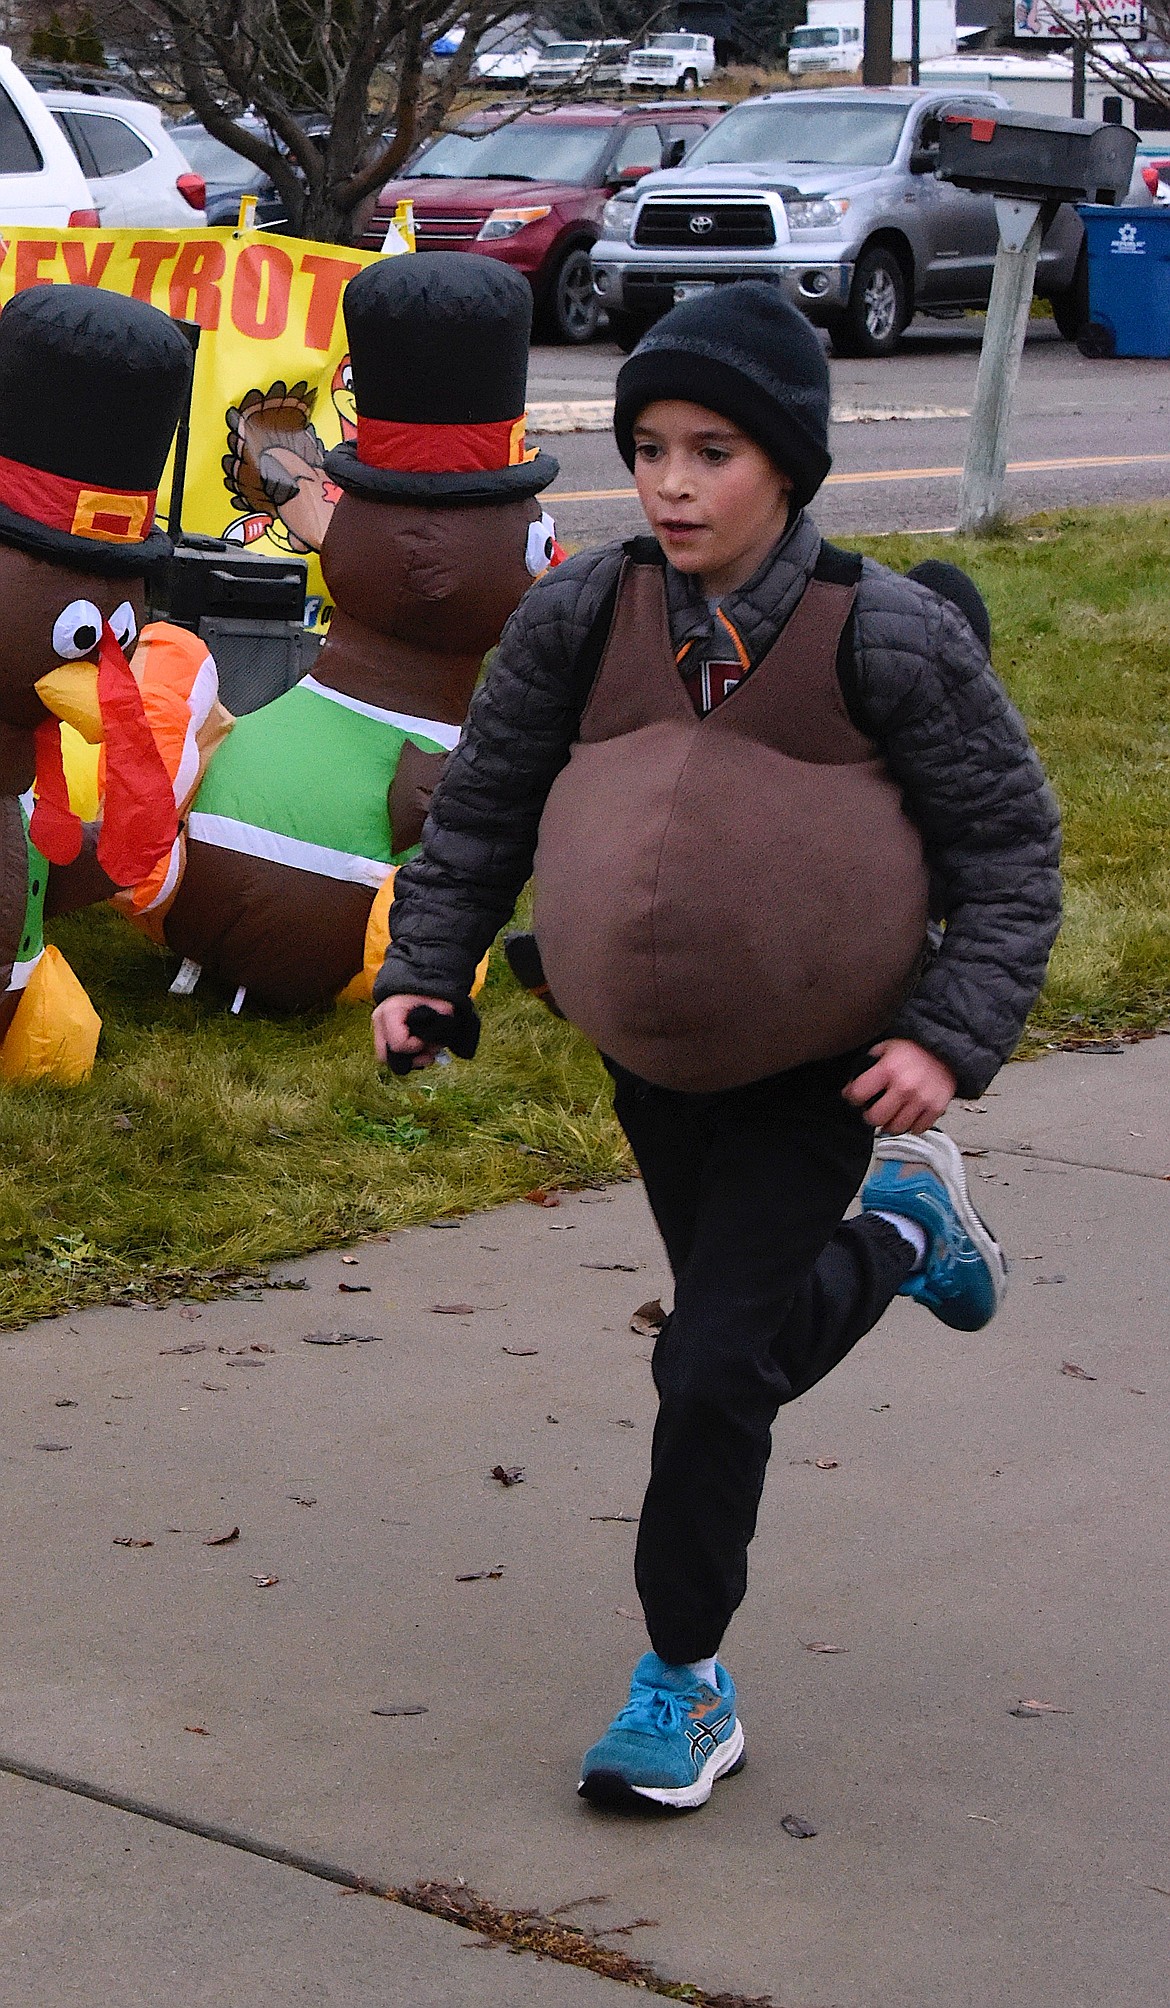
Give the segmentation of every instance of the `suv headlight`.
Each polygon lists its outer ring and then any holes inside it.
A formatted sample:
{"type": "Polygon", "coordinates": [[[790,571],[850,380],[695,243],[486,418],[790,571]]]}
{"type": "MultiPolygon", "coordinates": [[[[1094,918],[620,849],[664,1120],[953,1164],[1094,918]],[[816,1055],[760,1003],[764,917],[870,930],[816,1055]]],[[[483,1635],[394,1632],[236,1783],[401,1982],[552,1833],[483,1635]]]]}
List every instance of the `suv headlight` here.
{"type": "Polygon", "coordinates": [[[603,237],[623,242],[630,241],[636,201],[628,197],[616,196],[607,201],[602,212],[601,231],[603,237]]]}
{"type": "Polygon", "coordinates": [[[783,203],[790,230],[826,230],[834,228],[845,215],[850,205],[849,198],[808,197],[788,199],[783,203]]]}
{"type": "Polygon", "coordinates": [[[550,205],[529,207],[503,207],[492,210],[477,234],[477,241],[486,241],[510,238],[529,225],[545,218],[550,212],[550,205]]]}

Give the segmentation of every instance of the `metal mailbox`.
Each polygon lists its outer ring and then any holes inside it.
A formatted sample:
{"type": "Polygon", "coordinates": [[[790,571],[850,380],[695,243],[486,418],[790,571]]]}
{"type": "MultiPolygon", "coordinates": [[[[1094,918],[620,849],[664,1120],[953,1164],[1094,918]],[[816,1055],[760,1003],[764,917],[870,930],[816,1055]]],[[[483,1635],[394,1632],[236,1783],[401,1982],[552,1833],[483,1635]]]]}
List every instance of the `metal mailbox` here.
{"type": "Polygon", "coordinates": [[[1137,133],[1127,128],[1028,111],[988,108],[987,112],[958,110],[945,113],[941,120],[938,177],[967,189],[1027,201],[1116,203],[1123,199],[1130,185],[1137,144],[1137,133]]]}

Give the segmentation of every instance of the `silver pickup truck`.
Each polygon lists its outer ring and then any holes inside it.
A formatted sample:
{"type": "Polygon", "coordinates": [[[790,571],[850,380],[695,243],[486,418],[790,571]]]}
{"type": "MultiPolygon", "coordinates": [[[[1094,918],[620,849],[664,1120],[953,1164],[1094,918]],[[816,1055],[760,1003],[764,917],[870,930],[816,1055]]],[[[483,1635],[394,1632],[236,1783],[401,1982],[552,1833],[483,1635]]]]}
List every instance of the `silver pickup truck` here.
{"type": "MultiPolygon", "coordinates": [[[[1006,101],[993,93],[853,89],[774,93],[741,103],[698,141],[682,166],[650,174],[608,202],[591,256],[595,285],[616,339],[627,348],[672,304],[696,290],[748,277],[774,281],[816,323],[827,328],[836,353],[882,357],[893,352],[915,311],[947,315],[987,304],[997,241],[993,198],[961,190],[936,178],[939,121],[943,111],[1002,108],[1006,101]]],[[[1075,212],[1064,206],[1043,239],[1035,291],[1050,300],[1061,332],[1072,336],[1083,317],[1078,263],[1084,232],[1075,212]]]]}

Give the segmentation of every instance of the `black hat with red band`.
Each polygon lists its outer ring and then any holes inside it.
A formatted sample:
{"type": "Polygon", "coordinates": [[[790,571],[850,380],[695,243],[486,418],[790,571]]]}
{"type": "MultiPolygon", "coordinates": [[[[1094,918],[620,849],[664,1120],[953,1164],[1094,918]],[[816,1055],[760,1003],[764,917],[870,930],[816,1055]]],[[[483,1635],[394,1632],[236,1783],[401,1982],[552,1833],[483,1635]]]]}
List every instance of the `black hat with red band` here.
{"type": "Polygon", "coordinates": [[[60,565],[97,574],[139,576],[172,553],[171,539],[155,526],[156,493],[190,381],[193,354],[184,336],[169,318],[144,302],[91,287],[40,285],[17,294],[0,313],[0,541],[60,565]]]}
{"type": "Polygon", "coordinates": [[[451,251],[383,258],[351,279],[342,296],[357,410],[357,436],[326,455],[326,470],[343,489],[366,499],[458,504],[533,497],[560,471],[555,458],[525,447],[525,400],[532,299],[528,283],[512,269],[490,258],[451,251]]]}

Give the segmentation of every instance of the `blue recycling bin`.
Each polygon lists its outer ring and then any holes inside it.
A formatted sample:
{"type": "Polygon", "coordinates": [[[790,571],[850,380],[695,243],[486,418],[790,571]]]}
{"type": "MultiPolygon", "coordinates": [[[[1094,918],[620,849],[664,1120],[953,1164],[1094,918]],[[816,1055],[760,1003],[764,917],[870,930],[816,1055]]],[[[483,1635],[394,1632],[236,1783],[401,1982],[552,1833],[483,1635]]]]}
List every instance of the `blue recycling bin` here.
{"type": "Polygon", "coordinates": [[[1170,205],[1155,204],[1148,207],[1077,205],[1087,233],[1089,322],[1077,341],[1088,355],[1154,358],[1170,358],[1170,205]]]}

